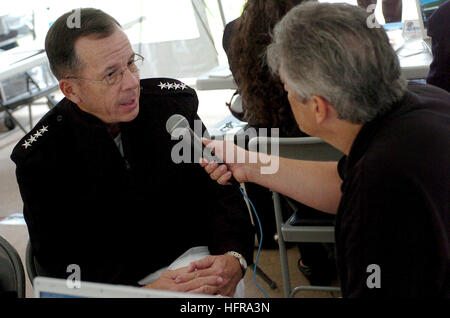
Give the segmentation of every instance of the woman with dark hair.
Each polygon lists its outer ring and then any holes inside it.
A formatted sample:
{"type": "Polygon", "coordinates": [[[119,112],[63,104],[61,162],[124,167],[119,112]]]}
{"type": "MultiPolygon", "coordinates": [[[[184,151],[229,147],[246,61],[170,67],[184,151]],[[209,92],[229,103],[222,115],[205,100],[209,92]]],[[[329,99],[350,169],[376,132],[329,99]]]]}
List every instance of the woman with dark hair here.
{"type": "MultiPolygon", "coordinates": [[[[238,112],[229,106],[233,115],[243,121],[247,122],[249,126],[256,128],[279,128],[279,137],[296,137],[307,136],[298,128],[290,107],[284,87],[280,79],[272,75],[265,61],[265,50],[272,40],[271,34],[274,27],[290,9],[304,1],[305,0],[248,0],[245,5],[241,16],[226,26],[223,37],[223,46],[228,58],[229,65],[242,99],[242,111],[238,112]]],[[[319,243],[303,243],[298,245],[301,256],[298,263],[298,267],[309,280],[312,285],[329,285],[335,276],[336,270],[332,255],[335,249],[319,243]]],[[[258,212],[266,238],[276,233],[272,198],[271,191],[255,184],[247,184],[246,189],[249,196],[253,201],[258,212]]],[[[303,219],[333,219],[327,214],[298,203],[297,216],[303,219]]],[[[263,243],[266,248],[276,247],[275,242],[266,239],[263,243]]]]}
{"type": "Polygon", "coordinates": [[[243,101],[243,112],[239,114],[234,113],[238,118],[246,122],[253,127],[267,127],[280,129],[280,136],[288,137],[306,136],[298,129],[288,103],[287,95],[280,80],[272,76],[266,64],[264,57],[265,48],[271,43],[271,32],[276,23],[295,5],[299,4],[304,0],[286,0],[282,1],[264,0],[249,0],[245,5],[242,16],[226,25],[223,38],[223,46],[228,58],[229,64],[243,101]]]}

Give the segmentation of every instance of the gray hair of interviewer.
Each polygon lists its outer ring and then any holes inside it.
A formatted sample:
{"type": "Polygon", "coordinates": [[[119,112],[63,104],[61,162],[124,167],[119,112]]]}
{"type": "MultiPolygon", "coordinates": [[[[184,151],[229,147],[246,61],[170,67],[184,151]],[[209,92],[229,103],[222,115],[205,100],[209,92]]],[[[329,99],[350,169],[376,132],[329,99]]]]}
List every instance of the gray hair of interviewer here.
{"type": "Polygon", "coordinates": [[[336,110],[339,118],[357,124],[366,123],[387,112],[393,104],[404,96],[407,82],[402,75],[398,59],[383,28],[368,27],[369,14],[359,7],[343,4],[308,2],[299,5],[290,10],[274,29],[272,44],[267,49],[267,61],[272,72],[276,74],[281,73],[287,83],[294,91],[299,101],[304,101],[315,95],[325,98],[336,110]]]}

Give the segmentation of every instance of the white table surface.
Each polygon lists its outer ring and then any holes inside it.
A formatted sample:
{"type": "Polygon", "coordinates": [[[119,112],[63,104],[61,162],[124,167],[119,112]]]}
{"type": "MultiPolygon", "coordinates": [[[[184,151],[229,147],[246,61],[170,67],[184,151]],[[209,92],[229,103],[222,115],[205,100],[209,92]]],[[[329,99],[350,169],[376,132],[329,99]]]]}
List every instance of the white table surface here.
{"type": "MultiPolygon", "coordinates": [[[[407,41],[403,47],[397,52],[402,72],[406,79],[425,79],[429,71],[429,66],[432,60],[432,55],[423,45],[421,39],[414,39],[416,40],[407,41]]],[[[222,65],[216,67],[210,71],[198,77],[196,81],[196,88],[200,90],[236,89],[237,87],[230,71],[228,77],[225,70],[229,70],[228,65],[222,65]]]]}
{"type": "Polygon", "coordinates": [[[422,39],[417,39],[412,41],[407,41],[402,49],[397,52],[397,56],[398,55],[402,73],[406,79],[423,79],[427,77],[429,70],[429,66],[431,63],[433,58],[432,55],[424,45],[422,39]]]}
{"type": "Polygon", "coordinates": [[[219,65],[208,72],[199,76],[196,81],[196,89],[203,90],[235,89],[237,89],[235,82],[228,65],[219,65]]]}

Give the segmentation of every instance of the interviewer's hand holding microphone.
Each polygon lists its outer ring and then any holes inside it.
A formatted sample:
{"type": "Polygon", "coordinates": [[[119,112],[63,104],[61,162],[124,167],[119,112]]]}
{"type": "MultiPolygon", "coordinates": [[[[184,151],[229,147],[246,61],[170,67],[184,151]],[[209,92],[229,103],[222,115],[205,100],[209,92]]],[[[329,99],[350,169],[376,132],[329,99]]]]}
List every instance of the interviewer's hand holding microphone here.
{"type": "Polygon", "coordinates": [[[176,114],[169,118],[166,125],[167,132],[172,135],[176,129],[180,129],[185,130],[186,134],[190,135],[194,148],[204,156],[199,161],[202,167],[204,167],[208,174],[221,185],[225,185],[229,184],[239,187],[239,183],[250,181],[249,176],[252,171],[259,171],[255,164],[244,164],[249,162],[249,152],[242,148],[235,146],[234,142],[202,139],[191,129],[188,121],[182,115],[176,114]],[[206,151],[203,151],[202,143],[207,147],[206,151]]]}
{"type": "Polygon", "coordinates": [[[223,185],[240,186],[240,183],[250,182],[259,184],[264,186],[268,186],[272,178],[278,170],[276,166],[275,169],[266,169],[266,173],[263,168],[271,168],[272,162],[277,166],[278,161],[273,158],[280,159],[261,152],[251,152],[237,146],[231,141],[214,140],[202,139],[202,143],[205,145],[206,149],[205,153],[213,152],[212,159],[207,155],[200,159],[200,164],[210,176],[214,180],[223,185]]]}
{"type": "Polygon", "coordinates": [[[230,179],[231,180],[235,179],[238,183],[248,182],[249,167],[245,164],[249,156],[247,151],[234,145],[234,143],[225,141],[221,141],[202,139],[203,144],[210,149],[211,149],[221,162],[227,162],[225,163],[220,163],[216,161],[209,162],[206,158],[200,158],[200,164],[210,176],[214,180],[223,185],[231,185],[230,179]],[[234,154],[233,158],[228,158],[231,156],[227,156],[228,153],[234,154]],[[242,158],[244,160],[236,160],[242,158]]]}

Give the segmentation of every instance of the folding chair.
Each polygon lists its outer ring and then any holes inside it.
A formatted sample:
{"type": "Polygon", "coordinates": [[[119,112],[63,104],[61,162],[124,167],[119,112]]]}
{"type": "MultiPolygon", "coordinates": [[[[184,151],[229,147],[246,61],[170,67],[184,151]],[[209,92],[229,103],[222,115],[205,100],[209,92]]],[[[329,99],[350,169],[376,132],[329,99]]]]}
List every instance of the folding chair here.
{"type": "MultiPolygon", "coordinates": [[[[298,286],[291,290],[291,286],[286,247],[286,242],[311,242],[334,243],[334,226],[329,224],[325,225],[321,225],[317,222],[313,225],[291,225],[292,217],[285,222],[283,220],[282,206],[279,193],[272,190],[277,232],[284,291],[286,297],[292,297],[299,291],[323,291],[336,292],[340,291],[340,287],[326,286],[298,286]]],[[[249,140],[249,149],[255,151],[259,148],[260,152],[272,153],[272,147],[279,147],[279,156],[292,159],[315,161],[338,161],[343,155],[342,153],[319,138],[314,137],[280,138],[256,137],[249,140]]]]}
{"type": "Polygon", "coordinates": [[[4,111],[5,115],[4,121],[7,128],[11,130],[18,126],[24,133],[28,132],[18,120],[13,116],[13,112],[25,106],[28,106],[29,118],[29,122],[30,130],[33,126],[32,113],[31,108],[32,104],[37,104],[36,101],[41,98],[46,97],[46,103],[50,109],[54,107],[57,103],[52,94],[59,89],[59,82],[53,77],[47,64],[43,64],[23,73],[4,80],[0,82],[0,113],[4,111]]]}

